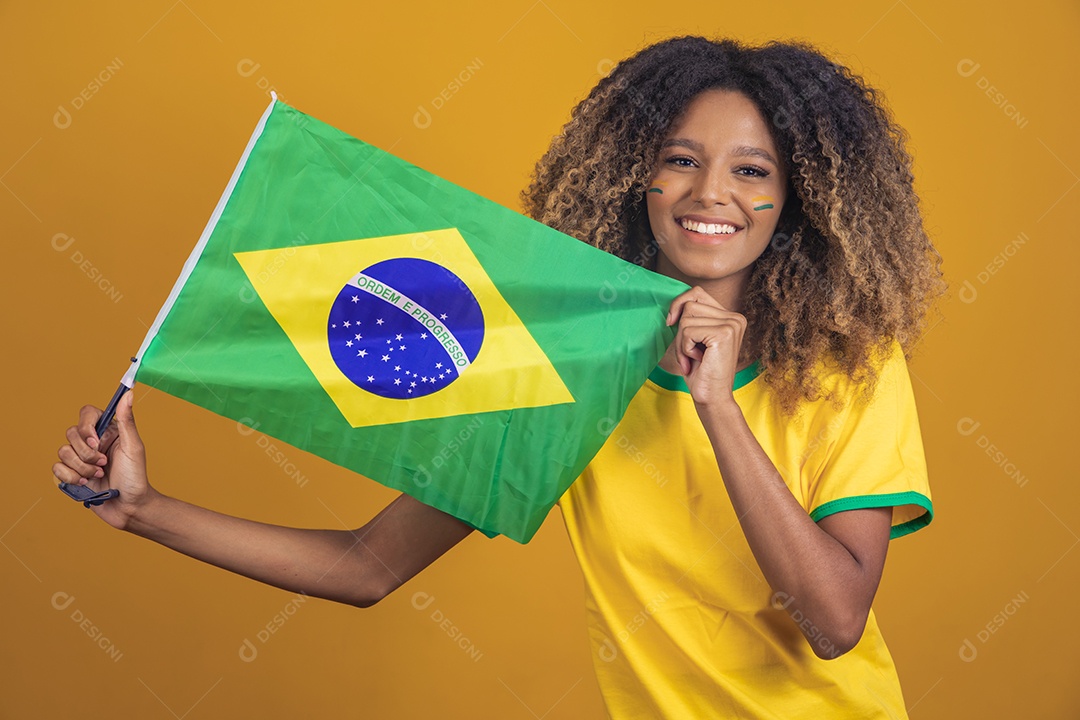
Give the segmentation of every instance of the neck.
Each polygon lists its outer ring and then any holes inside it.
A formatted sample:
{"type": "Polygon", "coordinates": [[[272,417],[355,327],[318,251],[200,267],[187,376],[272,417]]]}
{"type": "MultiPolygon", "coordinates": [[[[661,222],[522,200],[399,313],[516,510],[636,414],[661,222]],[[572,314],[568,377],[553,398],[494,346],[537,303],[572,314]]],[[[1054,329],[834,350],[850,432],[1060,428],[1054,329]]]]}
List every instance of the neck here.
{"type": "Polygon", "coordinates": [[[676,268],[661,261],[657,263],[656,271],[691,286],[699,286],[725,309],[731,312],[742,313],[745,306],[744,300],[749,279],[749,272],[744,272],[739,274],[711,280],[704,280],[687,277],[676,268]]]}
{"type": "Polygon", "coordinates": [[[744,300],[745,296],[746,278],[734,277],[729,277],[712,281],[696,281],[699,286],[725,309],[731,312],[742,314],[745,306],[744,300]]]}

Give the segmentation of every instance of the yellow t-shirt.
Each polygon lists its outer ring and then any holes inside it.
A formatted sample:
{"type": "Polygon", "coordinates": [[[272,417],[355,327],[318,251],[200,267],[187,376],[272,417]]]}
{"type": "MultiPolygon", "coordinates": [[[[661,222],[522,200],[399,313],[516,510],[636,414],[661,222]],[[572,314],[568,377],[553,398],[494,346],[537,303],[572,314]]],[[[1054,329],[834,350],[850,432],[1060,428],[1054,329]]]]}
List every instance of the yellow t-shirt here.
{"type": "MultiPolygon", "coordinates": [[[[784,720],[799,718],[907,718],[896,670],[871,610],[862,639],[853,650],[834,660],[821,660],[764,579],[728,498],[710,443],[682,378],[656,368],[594,460],[558,502],[585,580],[588,626],[598,678],[609,714],[616,720],[632,718],[766,718],[784,720]]],[[[899,344],[894,343],[870,402],[856,402],[856,387],[839,371],[822,372],[822,383],[843,393],[844,405],[837,411],[826,400],[805,404],[795,420],[775,409],[768,386],[757,375],[757,364],[737,373],[733,394],[752,432],[802,506],[815,521],[832,513],[860,508],[893,506],[892,538],[915,531],[931,522],[932,507],[920,430],[908,370],[899,344]]]]}

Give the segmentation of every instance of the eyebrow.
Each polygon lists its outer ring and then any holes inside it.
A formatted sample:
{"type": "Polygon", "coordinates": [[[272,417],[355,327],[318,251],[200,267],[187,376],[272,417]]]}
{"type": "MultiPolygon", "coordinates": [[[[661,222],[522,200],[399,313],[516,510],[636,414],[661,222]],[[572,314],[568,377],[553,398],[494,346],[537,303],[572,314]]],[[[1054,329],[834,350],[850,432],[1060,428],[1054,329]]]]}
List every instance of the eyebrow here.
{"type": "MultiPolygon", "coordinates": [[[[740,146],[733,149],[733,155],[741,157],[757,157],[779,166],[777,162],[770,153],[761,148],[749,146],[740,146]]],[[[699,153],[704,153],[704,146],[697,141],[685,138],[670,138],[662,144],[661,149],[673,146],[682,146],[699,153]]]]}

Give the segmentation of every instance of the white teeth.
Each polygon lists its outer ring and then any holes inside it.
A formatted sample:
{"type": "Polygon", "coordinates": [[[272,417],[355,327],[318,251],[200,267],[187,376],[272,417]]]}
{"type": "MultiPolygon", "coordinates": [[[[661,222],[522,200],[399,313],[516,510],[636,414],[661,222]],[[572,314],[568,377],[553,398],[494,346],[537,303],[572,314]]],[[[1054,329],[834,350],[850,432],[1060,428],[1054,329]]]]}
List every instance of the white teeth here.
{"type": "Polygon", "coordinates": [[[733,234],[738,231],[735,226],[728,224],[708,224],[686,219],[682,219],[680,224],[684,228],[698,233],[711,235],[722,234],[733,234]]]}

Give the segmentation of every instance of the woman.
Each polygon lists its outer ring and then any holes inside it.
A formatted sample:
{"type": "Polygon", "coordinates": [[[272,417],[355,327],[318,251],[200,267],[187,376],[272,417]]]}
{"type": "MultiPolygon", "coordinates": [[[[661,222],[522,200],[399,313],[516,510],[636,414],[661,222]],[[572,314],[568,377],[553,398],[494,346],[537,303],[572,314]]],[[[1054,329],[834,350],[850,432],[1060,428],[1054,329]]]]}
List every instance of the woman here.
{"type": "Polygon", "coordinates": [[[901,133],[860,80],[806,46],[773,43],[757,50],[693,37],[663,42],[620,64],[581,104],[538,166],[535,181],[523,197],[530,215],[552,226],[694,287],[674,301],[668,321],[679,325],[675,340],[599,454],[559,502],[586,581],[588,615],[597,671],[611,717],[893,718],[906,716],[896,671],[869,609],[881,576],[889,540],[925,526],[932,516],[923,450],[904,354],[918,340],[928,302],[942,290],[937,255],[923,230],[901,133]]]}
{"type": "MultiPolygon", "coordinates": [[[[663,41],[622,63],[589,94],[538,166],[535,181],[524,197],[528,213],[559,230],[693,286],[671,304],[668,324],[679,324],[675,340],[590,468],[559,501],[584,574],[597,672],[612,717],[902,717],[905,713],[896,674],[870,611],[890,539],[929,523],[929,488],[904,356],[918,338],[926,306],[942,290],[937,256],[923,231],[900,133],[861,81],[805,46],[773,44],[757,49],[695,37],[663,41]]],[[[471,532],[470,526],[403,495],[355,532],[276,527],[231,517],[163,496],[149,485],[129,392],[117,408],[116,423],[98,440],[93,429],[101,410],[84,406],[53,471],[59,480],[120,489],[120,497],[93,510],[105,521],[210,563],[279,587],[365,607],[397,588],[471,532]]]]}

